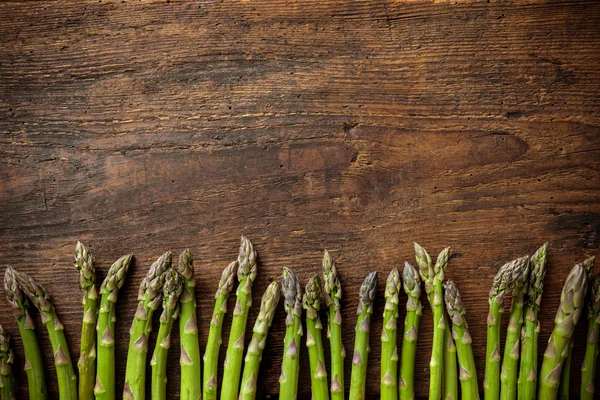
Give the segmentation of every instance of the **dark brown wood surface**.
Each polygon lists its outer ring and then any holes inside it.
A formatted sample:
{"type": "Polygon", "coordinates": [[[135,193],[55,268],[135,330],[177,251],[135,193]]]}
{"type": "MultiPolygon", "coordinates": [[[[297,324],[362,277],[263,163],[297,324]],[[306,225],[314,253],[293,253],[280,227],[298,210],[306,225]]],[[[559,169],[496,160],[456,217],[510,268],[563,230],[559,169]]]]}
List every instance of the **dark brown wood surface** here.
{"type": "MultiPolygon", "coordinates": [[[[389,270],[413,259],[412,244],[416,240],[434,254],[449,245],[454,251],[446,276],[457,281],[465,297],[480,382],[483,374],[488,293],[493,275],[506,260],[531,253],[546,240],[551,244],[541,319],[540,355],[548,338],[564,278],[575,261],[597,254],[600,232],[600,3],[595,1],[447,2],[373,0],[357,1],[82,1],[2,1],[0,5],[0,262],[32,275],[48,288],[66,329],[74,360],[78,355],[81,309],[78,276],[72,264],[75,241],[81,239],[95,256],[99,280],[117,256],[134,252],[136,260],[118,304],[117,368],[118,388],[122,389],[129,328],[134,311],[137,288],[150,263],[164,251],[192,248],[200,281],[197,294],[202,349],[206,340],[214,290],[223,267],[236,257],[240,234],[249,235],[259,252],[259,274],[254,287],[255,305],[270,281],[279,279],[281,267],[288,264],[305,280],[319,272],[323,248],[329,249],[339,266],[344,293],[344,345],[352,349],[358,286],[370,270],[380,271],[379,296],[389,270]]],[[[258,397],[277,396],[284,326],[281,306],[263,359],[258,397]]],[[[430,310],[425,306],[417,364],[417,393],[426,396],[432,327],[430,310]]],[[[26,395],[22,348],[15,321],[3,297],[0,301],[0,321],[15,338],[18,399],[26,395]]],[[[375,397],[379,389],[379,337],[383,300],[379,299],[373,319],[368,394],[375,397]]],[[[572,394],[578,393],[586,322],[578,325],[573,368],[572,394]]],[[[57,396],[48,338],[39,323],[50,391],[57,396]]],[[[169,393],[178,393],[178,353],[174,345],[170,354],[169,393]]],[[[300,398],[310,399],[306,352],[303,346],[300,398]]]]}

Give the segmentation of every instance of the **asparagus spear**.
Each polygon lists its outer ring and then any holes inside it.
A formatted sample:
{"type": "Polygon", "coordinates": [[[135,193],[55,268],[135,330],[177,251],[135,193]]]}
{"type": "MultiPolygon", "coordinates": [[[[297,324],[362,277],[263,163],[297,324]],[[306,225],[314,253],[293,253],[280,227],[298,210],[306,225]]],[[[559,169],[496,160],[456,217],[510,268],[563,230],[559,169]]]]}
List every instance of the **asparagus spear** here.
{"type": "Polygon", "coordinates": [[[227,266],[223,271],[215,297],[215,303],[210,326],[209,334],[204,356],[203,394],[205,400],[216,400],[217,396],[217,375],[219,356],[219,352],[222,342],[222,330],[224,317],[227,311],[227,300],[235,282],[235,275],[237,267],[237,260],[227,266]]]}
{"type": "Polygon", "coordinates": [[[523,323],[523,318],[524,298],[528,288],[530,266],[529,257],[523,257],[523,268],[520,275],[514,280],[514,287],[512,293],[513,298],[510,311],[510,317],[505,341],[504,356],[501,369],[501,389],[500,398],[503,400],[515,400],[517,395],[518,367],[519,361],[521,328],[523,323]]]}
{"type": "Polygon", "coordinates": [[[179,302],[183,287],[183,277],[176,269],[171,269],[166,272],[163,288],[163,297],[162,302],[163,310],[160,317],[160,324],[153,356],[151,360],[152,373],[151,384],[152,400],[167,400],[166,388],[167,378],[166,374],[167,370],[167,356],[170,345],[170,339],[172,328],[174,321],[178,316],[180,307],[179,302]]]}
{"type": "Polygon", "coordinates": [[[301,317],[302,315],[302,289],[298,278],[291,269],[284,266],[282,280],[282,292],[284,299],[284,307],[287,314],[285,322],[286,326],[286,332],[284,342],[284,350],[280,380],[280,391],[279,395],[281,400],[296,400],[299,377],[299,346],[303,333],[301,317]]]}
{"type": "Polygon", "coordinates": [[[258,373],[263,351],[265,347],[267,338],[268,331],[271,325],[280,296],[279,286],[277,282],[272,282],[266,290],[262,298],[260,310],[253,329],[253,335],[249,345],[245,359],[242,377],[242,385],[239,397],[240,400],[254,400],[256,396],[258,373]]]}
{"type": "Polygon", "coordinates": [[[23,291],[34,305],[39,309],[41,318],[47,329],[51,343],[57,375],[60,400],[77,400],[77,380],[72,363],[66,338],[64,328],[57,315],[54,307],[49,300],[49,295],[46,289],[26,274],[14,271],[14,273],[23,291]]]}
{"type": "Polygon", "coordinates": [[[498,400],[500,396],[500,363],[501,359],[500,350],[500,342],[501,334],[500,329],[501,315],[503,312],[505,296],[511,292],[517,279],[523,275],[523,271],[529,263],[529,259],[525,256],[508,263],[501,267],[495,277],[489,297],[489,304],[490,308],[487,320],[487,334],[486,357],[485,377],[483,385],[484,389],[484,398],[487,400],[498,400]]]}
{"type": "Polygon", "coordinates": [[[396,400],[398,396],[397,383],[397,364],[398,360],[397,341],[397,321],[398,315],[399,293],[402,283],[398,269],[394,268],[390,273],[386,282],[385,298],[386,300],[383,318],[383,325],[381,339],[382,344],[381,353],[381,372],[380,391],[382,400],[396,400]]]}
{"type": "Polygon", "coordinates": [[[341,330],[342,319],[340,302],[342,294],[342,290],[336,268],[327,250],[325,250],[323,260],[324,290],[325,297],[328,308],[328,328],[327,335],[329,338],[331,354],[331,398],[334,400],[344,400],[344,361],[346,354],[342,340],[342,328],[341,330]]]}
{"type": "Polygon", "coordinates": [[[568,275],[562,291],[560,304],[555,319],[555,327],[550,337],[545,353],[540,373],[540,377],[538,389],[538,398],[546,400],[551,400],[557,397],[562,365],[568,354],[568,346],[572,336],[575,326],[579,319],[583,307],[587,286],[587,279],[585,270],[582,264],[578,263],[572,269],[568,275]]]}
{"type": "Polygon", "coordinates": [[[454,340],[451,335],[449,322],[447,316],[444,315],[446,329],[444,331],[444,356],[443,354],[444,365],[443,380],[444,378],[443,395],[443,399],[448,400],[454,400],[458,399],[458,384],[459,378],[458,378],[457,355],[457,349],[454,340]]]}
{"type": "Polygon", "coordinates": [[[15,399],[13,391],[14,377],[12,373],[12,365],[14,361],[14,355],[11,346],[10,335],[3,328],[0,324],[0,399],[5,400],[13,400],[15,399]]]}
{"type": "Polygon", "coordinates": [[[459,377],[461,385],[461,390],[462,398],[466,400],[479,400],[479,395],[476,370],[472,347],[472,340],[468,330],[468,325],[465,317],[466,312],[459,289],[454,281],[447,281],[444,286],[445,292],[445,300],[446,308],[452,324],[452,336],[455,342],[457,351],[459,367],[459,377]]]}
{"type": "Polygon", "coordinates": [[[96,332],[95,327],[98,314],[98,296],[95,283],[96,279],[94,265],[92,257],[82,243],[78,241],[75,250],[75,267],[80,271],[80,285],[84,292],[82,301],[84,314],[83,315],[80,349],[80,356],[78,361],[79,377],[79,400],[90,400],[94,398],[95,371],[96,361],[96,332]]]}
{"type": "Polygon", "coordinates": [[[365,400],[365,392],[369,347],[370,320],[373,310],[373,306],[377,291],[377,282],[378,284],[377,272],[371,272],[365,279],[359,290],[359,302],[357,310],[358,315],[355,332],[355,343],[352,362],[352,367],[349,400],[365,400]]]}
{"type": "Polygon", "coordinates": [[[246,327],[249,310],[252,302],[252,284],[257,274],[256,261],[256,252],[251,243],[246,237],[242,236],[238,260],[238,278],[239,284],[236,293],[237,298],[233,316],[224,368],[223,381],[228,383],[222,386],[221,393],[221,400],[236,400],[239,392],[241,370],[242,366],[246,327]]]}
{"type": "Polygon", "coordinates": [[[310,366],[311,386],[313,400],[329,400],[329,391],[327,383],[327,374],[325,366],[324,353],[321,334],[322,326],[319,316],[320,306],[321,284],[319,277],[315,275],[308,281],[303,298],[303,307],[306,311],[306,320],[307,332],[306,345],[308,349],[310,366]]]}
{"type": "Polygon", "coordinates": [[[178,267],[183,279],[183,290],[180,299],[180,317],[179,324],[181,348],[180,353],[181,384],[180,391],[180,400],[198,400],[201,396],[202,392],[201,375],[201,366],[196,315],[195,287],[196,283],[194,271],[193,259],[190,250],[186,249],[180,254],[178,267]]]}
{"type": "Polygon", "coordinates": [[[96,332],[98,345],[97,350],[97,373],[94,391],[97,400],[115,400],[115,333],[116,313],[115,309],[117,300],[118,291],[124,285],[127,273],[131,264],[133,255],[129,254],[119,258],[109,269],[107,275],[100,288],[100,292],[101,298],[96,332]]]}
{"type": "Polygon", "coordinates": [[[8,302],[13,309],[16,316],[25,354],[25,370],[28,380],[29,396],[30,400],[46,400],[48,397],[44,374],[44,367],[40,349],[35,331],[35,326],[29,311],[31,304],[29,300],[25,295],[16,278],[16,272],[10,265],[5,270],[4,285],[4,289],[8,302]]]}
{"type": "Polygon", "coordinates": [[[598,343],[600,331],[600,274],[596,274],[592,279],[590,287],[587,311],[588,326],[588,330],[586,348],[584,360],[581,367],[581,383],[580,396],[581,400],[592,400],[594,397],[595,389],[594,380],[596,368],[596,364],[598,353],[598,343]]]}
{"type": "Polygon", "coordinates": [[[443,297],[443,289],[444,271],[447,265],[449,252],[449,248],[445,248],[438,256],[434,267],[429,255],[424,248],[414,242],[416,260],[421,278],[425,283],[425,288],[430,305],[433,311],[434,330],[432,352],[430,364],[430,383],[429,398],[432,400],[439,400],[442,396],[442,388],[443,374],[442,367],[444,364],[443,358],[444,350],[444,333],[446,326],[444,314],[443,297]]]}
{"type": "Polygon", "coordinates": [[[538,344],[539,322],[538,317],[544,285],[544,279],[546,271],[546,256],[548,244],[546,243],[538,249],[530,259],[530,269],[529,284],[527,293],[524,313],[525,321],[521,334],[521,361],[519,371],[518,396],[519,400],[535,400],[537,387],[537,374],[538,344]]]}
{"type": "Polygon", "coordinates": [[[420,287],[421,283],[419,274],[411,264],[405,262],[403,273],[404,290],[408,297],[406,308],[406,313],[404,331],[404,338],[402,345],[399,386],[400,400],[410,400],[414,399],[414,374],[418,332],[420,319],[422,312],[422,308],[420,300],[421,291],[420,287]]]}
{"type": "Polygon", "coordinates": [[[141,282],[138,294],[138,306],[130,330],[130,339],[127,360],[123,398],[129,400],[139,400],[145,398],[145,390],[146,362],[148,350],[148,340],[152,327],[152,316],[154,311],[158,308],[161,303],[163,295],[163,287],[166,276],[166,271],[170,269],[172,258],[172,252],[166,252],[157,259],[150,267],[146,276],[141,282]]]}
{"type": "MultiPolygon", "coordinates": [[[[574,343],[574,338],[572,337],[568,346],[568,353],[567,357],[563,363],[561,371],[561,381],[559,387],[559,397],[564,400],[568,400],[570,397],[570,376],[572,361],[572,355],[574,343]]],[[[591,280],[591,276],[593,271],[594,263],[594,257],[584,260],[582,264],[585,270],[588,283],[588,287],[591,280]]]]}

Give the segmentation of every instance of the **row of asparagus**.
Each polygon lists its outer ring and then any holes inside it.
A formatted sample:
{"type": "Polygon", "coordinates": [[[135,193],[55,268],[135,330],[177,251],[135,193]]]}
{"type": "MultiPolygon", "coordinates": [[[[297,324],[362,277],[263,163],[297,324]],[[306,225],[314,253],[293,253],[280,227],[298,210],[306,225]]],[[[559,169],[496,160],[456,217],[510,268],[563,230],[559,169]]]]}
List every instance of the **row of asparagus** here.
{"type": "MultiPolygon", "coordinates": [[[[244,356],[246,326],[252,301],[252,285],[257,275],[256,252],[248,239],[242,236],[238,259],[224,269],[216,294],[202,371],[201,366],[196,313],[194,265],[189,249],[181,253],[177,267],[172,267],[172,254],[168,251],[152,264],[139,289],[137,310],[131,327],[123,399],[144,399],[148,346],[153,313],[161,307],[160,324],[151,361],[151,399],[166,399],[166,361],[173,324],[179,317],[181,385],[180,399],[216,399],[218,394],[218,361],[228,297],[238,282],[220,393],[220,399],[255,399],[259,368],[267,337],[281,294],[284,302],[286,328],[280,379],[280,399],[295,399],[298,391],[300,345],[304,335],[303,314],[306,328],[305,344],[308,350],[313,400],[345,399],[344,361],[346,354],[342,341],[341,285],[336,267],[326,250],[323,259],[323,286],[319,275],[314,275],[302,290],[300,282],[292,270],[284,266],[281,283],[272,282],[264,293],[251,338],[244,356]],[[321,295],[326,301],[327,331],[330,347],[330,375],[328,380],[320,317],[321,295]]],[[[588,338],[582,373],[581,399],[592,399],[600,322],[600,273],[592,277],[593,257],[575,265],[566,279],[552,332],[539,374],[537,368],[539,323],[538,318],[545,275],[547,244],[530,257],[522,257],[503,265],[495,277],[490,293],[485,371],[483,390],[485,399],[543,399],[568,398],[573,330],[586,303],[588,316],[588,338]],[[512,299],[503,355],[501,349],[501,315],[508,298],[512,299]]],[[[416,350],[422,306],[420,300],[422,283],[432,311],[434,327],[430,367],[429,399],[466,399],[479,399],[479,387],[464,305],[456,283],[443,277],[449,258],[449,248],[442,250],[434,263],[425,249],[415,243],[416,269],[407,261],[402,272],[394,268],[387,277],[381,341],[381,400],[414,399],[416,350]],[[397,335],[401,288],[407,294],[405,319],[401,347],[397,335]]],[[[110,267],[106,278],[97,292],[93,259],[84,246],[77,242],[75,260],[83,292],[83,316],[78,380],[73,367],[63,327],[44,287],[27,275],[7,266],[4,283],[7,298],[15,310],[25,353],[25,369],[28,379],[30,399],[48,398],[41,354],[30,312],[32,304],[37,308],[50,337],[61,399],[115,399],[115,309],[118,291],[124,284],[133,256],[123,256],[110,267]]],[[[377,290],[377,272],[371,272],[360,287],[349,393],[351,400],[365,398],[371,317],[377,290]]],[[[0,399],[11,399],[13,382],[11,368],[14,359],[8,333],[0,327],[0,399]]]]}

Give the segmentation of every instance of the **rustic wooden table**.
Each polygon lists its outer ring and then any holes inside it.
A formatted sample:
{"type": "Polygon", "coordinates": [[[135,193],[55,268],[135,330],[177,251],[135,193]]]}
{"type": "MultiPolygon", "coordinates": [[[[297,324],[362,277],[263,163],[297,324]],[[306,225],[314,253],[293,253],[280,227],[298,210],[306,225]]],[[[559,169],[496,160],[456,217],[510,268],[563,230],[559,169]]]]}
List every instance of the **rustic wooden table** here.
{"type": "MultiPolygon", "coordinates": [[[[214,291],[222,268],[236,257],[240,234],[249,235],[259,251],[259,277],[255,284],[255,301],[286,264],[295,269],[304,281],[319,271],[323,248],[329,249],[337,261],[343,285],[345,347],[352,348],[358,285],[370,269],[380,271],[379,295],[389,270],[413,258],[412,243],[417,241],[434,253],[449,245],[454,251],[446,276],[457,281],[466,299],[480,381],[483,374],[488,293],[493,275],[506,260],[531,253],[546,240],[551,244],[540,343],[545,348],[564,278],[573,263],[597,252],[600,234],[600,3],[593,1],[561,2],[537,1],[518,2],[330,1],[13,1],[0,2],[0,262],[33,275],[49,289],[65,326],[75,360],[78,354],[81,308],[77,274],[72,265],[75,240],[83,240],[95,256],[100,280],[116,257],[132,251],[137,259],[118,303],[118,388],[122,389],[129,327],[134,311],[137,288],[150,263],[165,250],[193,249],[199,276],[198,302],[202,347],[206,339],[214,291]]],[[[259,397],[277,396],[284,327],[282,308],[272,328],[262,367],[259,397]]],[[[419,396],[426,396],[432,327],[430,310],[425,306],[417,367],[419,396]]],[[[2,298],[0,321],[15,338],[18,399],[26,395],[22,348],[14,318],[2,298]]],[[[375,397],[379,389],[379,336],[383,303],[380,299],[375,310],[368,394],[375,397]]],[[[577,327],[572,392],[578,394],[586,322],[577,327]]],[[[49,343],[44,332],[41,336],[51,393],[57,393],[49,343]]],[[[170,352],[169,393],[178,393],[178,353],[170,352]]],[[[308,399],[307,354],[303,349],[300,398],[308,399]]]]}

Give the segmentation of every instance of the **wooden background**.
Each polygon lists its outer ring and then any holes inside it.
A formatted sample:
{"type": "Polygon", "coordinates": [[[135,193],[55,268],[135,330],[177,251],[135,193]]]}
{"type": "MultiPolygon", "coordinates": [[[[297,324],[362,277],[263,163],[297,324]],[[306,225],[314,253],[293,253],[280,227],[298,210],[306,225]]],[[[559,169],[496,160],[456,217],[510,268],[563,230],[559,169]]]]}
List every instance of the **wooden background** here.
{"type": "MultiPolygon", "coordinates": [[[[565,275],[575,262],[598,252],[600,234],[600,3],[595,1],[443,2],[376,0],[352,1],[81,1],[2,1],[0,9],[0,263],[31,274],[49,289],[67,331],[74,359],[78,356],[81,309],[78,276],[72,265],[75,240],[82,240],[96,257],[99,280],[116,257],[131,252],[137,257],[118,305],[118,389],[122,389],[129,327],[134,311],[137,288],[150,263],[164,251],[192,248],[198,273],[199,323],[204,347],[214,292],[222,268],[236,256],[241,233],[249,236],[259,251],[259,275],[255,285],[255,305],[270,281],[279,278],[282,265],[291,266],[305,280],[319,271],[323,248],[329,249],[337,262],[344,290],[344,344],[352,349],[358,286],[370,270],[380,271],[380,296],[389,270],[413,259],[412,242],[417,240],[434,255],[446,245],[454,249],[447,276],[457,281],[464,295],[482,382],[488,293],[494,272],[507,260],[534,252],[545,240],[551,244],[542,315],[541,347],[545,347],[565,275]]],[[[285,315],[280,306],[263,361],[259,398],[277,396],[285,315]]],[[[426,396],[432,327],[430,310],[425,306],[417,366],[417,394],[426,396]]],[[[22,348],[15,321],[4,299],[0,300],[0,321],[15,338],[18,399],[26,395],[22,348]]],[[[368,394],[375,397],[379,388],[379,337],[383,300],[379,300],[373,320],[368,394]]],[[[578,391],[586,323],[578,325],[573,370],[573,395],[578,391]]],[[[48,338],[39,325],[51,392],[57,394],[48,338]]],[[[170,355],[169,393],[178,393],[178,357],[176,345],[170,355]]],[[[309,399],[307,352],[303,349],[301,399],[309,399]]]]}

